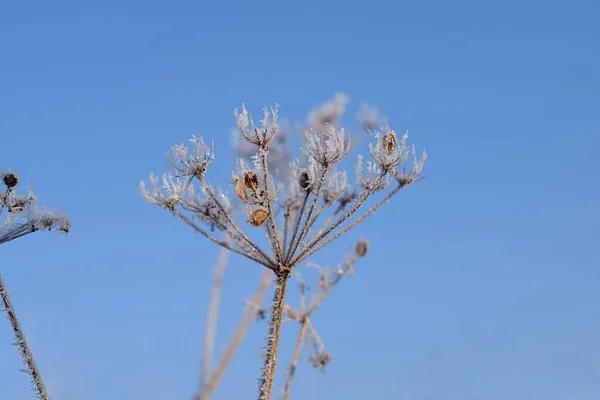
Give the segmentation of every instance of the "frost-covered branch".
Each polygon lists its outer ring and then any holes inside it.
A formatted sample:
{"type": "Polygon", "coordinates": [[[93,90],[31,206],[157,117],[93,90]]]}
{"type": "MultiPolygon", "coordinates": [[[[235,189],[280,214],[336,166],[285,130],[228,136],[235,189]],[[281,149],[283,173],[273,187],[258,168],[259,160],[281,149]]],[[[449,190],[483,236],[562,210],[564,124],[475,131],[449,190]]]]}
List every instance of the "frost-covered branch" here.
{"type": "MultiPolygon", "coordinates": [[[[403,188],[411,185],[421,177],[425,156],[418,158],[413,148],[413,162],[411,168],[404,167],[411,155],[407,132],[400,136],[385,123],[374,133],[375,126],[385,120],[376,108],[362,106],[359,122],[373,136],[369,148],[370,160],[365,162],[359,154],[356,170],[357,185],[353,187],[348,180],[343,161],[350,152],[350,136],[339,124],[349,98],[339,92],[334,98],[310,113],[308,118],[310,127],[301,138],[303,156],[284,166],[280,160],[293,158],[282,149],[290,143],[286,134],[280,142],[279,110],[277,105],[263,108],[263,117],[257,125],[245,105],[234,111],[239,144],[233,146],[242,150],[231,175],[231,190],[237,198],[231,202],[226,192],[216,190],[210,180],[208,167],[215,161],[213,149],[208,147],[201,137],[193,136],[191,148],[182,144],[174,147],[168,157],[171,170],[163,175],[161,182],[155,175],[150,175],[149,186],[141,182],[141,192],[148,202],[169,210],[208,239],[273,271],[277,282],[275,290],[259,399],[270,400],[276,364],[280,329],[285,311],[285,298],[287,279],[299,264],[358,225],[386,203],[403,188]],[[242,211],[246,221],[236,221],[233,211],[242,211]],[[211,233],[216,230],[225,235],[227,239],[218,239],[211,233]],[[360,213],[371,199],[375,205],[360,213]],[[266,237],[267,247],[260,246],[266,237]]],[[[307,339],[313,346],[321,361],[326,358],[319,349],[318,336],[309,323],[304,331],[307,339]]],[[[307,310],[314,310],[314,304],[307,310]]]]}
{"type": "MultiPolygon", "coordinates": [[[[63,233],[68,233],[71,225],[67,216],[50,211],[46,208],[37,204],[37,199],[30,187],[26,196],[16,193],[15,188],[20,182],[19,176],[13,170],[1,174],[1,180],[6,190],[0,194],[0,217],[5,219],[0,225],[0,245],[37,231],[48,230],[56,230],[63,233]]],[[[0,297],[3,308],[7,315],[15,336],[15,345],[18,349],[21,357],[27,368],[21,370],[31,376],[32,390],[37,399],[50,400],[50,399],[37,366],[35,362],[30,348],[26,340],[26,336],[19,322],[4,281],[0,273],[0,297]]]]}

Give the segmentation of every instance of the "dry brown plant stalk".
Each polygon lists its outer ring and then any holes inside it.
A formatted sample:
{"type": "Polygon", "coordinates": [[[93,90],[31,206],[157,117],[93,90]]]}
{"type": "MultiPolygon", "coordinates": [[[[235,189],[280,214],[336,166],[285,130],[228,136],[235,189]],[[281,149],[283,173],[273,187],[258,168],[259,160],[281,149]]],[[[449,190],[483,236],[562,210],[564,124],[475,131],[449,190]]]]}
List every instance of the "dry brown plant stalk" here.
{"type": "MultiPolygon", "coordinates": [[[[191,149],[183,144],[174,146],[168,157],[172,172],[163,175],[161,179],[151,174],[149,187],[141,181],[141,192],[148,202],[168,210],[206,238],[235,253],[262,265],[276,274],[267,341],[258,399],[270,400],[274,381],[288,279],[296,267],[318,251],[352,229],[382,206],[401,189],[411,185],[419,179],[426,155],[419,158],[412,147],[413,162],[410,168],[399,168],[409,160],[411,149],[407,144],[408,133],[400,137],[387,125],[383,125],[378,133],[373,134],[369,149],[371,159],[364,168],[361,154],[357,159],[356,173],[357,187],[353,190],[348,182],[346,171],[337,168],[350,151],[350,143],[344,130],[331,124],[335,119],[325,112],[320,118],[324,121],[318,130],[306,130],[303,148],[307,163],[292,162],[282,174],[274,173],[269,165],[273,139],[279,134],[278,106],[264,108],[261,124],[257,124],[243,105],[241,111],[234,112],[241,139],[255,150],[252,165],[239,158],[231,182],[234,192],[241,201],[243,206],[235,207],[224,192],[216,189],[207,179],[207,170],[214,160],[213,148],[207,146],[201,137],[193,136],[191,149]],[[238,208],[247,216],[248,232],[234,219],[233,212],[238,208]],[[371,198],[381,197],[361,215],[357,215],[371,198]],[[256,234],[249,234],[261,229],[268,246],[262,246],[256,234]],[[219,239],[213,233],[214,229],[224,233],[227,239],[219,239]],[[320,228],[315,228],[321,218],[326,218],[320,228]]],[[[311,325],[306,325],[312,339],[317,337],[311,325]]],[[[330,108],[335,115],[340,107],[330,108]]]]}
{"type": "MultiPolygon", "coordinates": [[[[362,239],[356,243],[354,252],[348,259],[333,270],[327,270],[316,264],[308,263],[308,265],[317,269],[319,273],[319,283],[307,305],[306,294],[311,288],[303,278],[300,272],[296,272],[297,283],[300,299],[300,305],[299,310],[286,303],[284,312],[285,318],[282,322],[298,322],[300,326],[289,368],[286,375],[286,380],[281,399],[288,400],[290,395],[293,380],[303,345],[306,340],[309,353],[309,358],[313,366],[323,371],[325,366],[330,362],[331,358],[315,328],[310,317],[330,294],[333,289],[341,280],[345,276],[353,276],[355,265],[359,258],[363,257],[367,254],[369,246],[367,239],[362,239]]],[[[271,309],[257,307],[261,315],[267,314],[271,309]]]]}

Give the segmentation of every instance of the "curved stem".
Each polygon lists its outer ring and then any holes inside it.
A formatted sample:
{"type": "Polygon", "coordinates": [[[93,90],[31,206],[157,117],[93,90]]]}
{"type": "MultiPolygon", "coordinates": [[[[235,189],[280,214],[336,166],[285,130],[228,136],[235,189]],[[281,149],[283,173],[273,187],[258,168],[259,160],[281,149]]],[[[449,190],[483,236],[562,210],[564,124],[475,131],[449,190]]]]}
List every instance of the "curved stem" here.
{"type": "Polygon", "coordinates": [[[25,335],[21,328],[1,275],[0,276],[0,296],[5,309],[14,332],[16,344],[19,348],[20,355],[28,368],[26,372],[31,376],[33,392],[42,400],[51,400],[51,399],[47,392],[30,349],[26,341],[25,335]]]}
{"type": "Polygon", "coordinates": [[[299,334],[296,343],[294,353],[290,367],[287,377],[286,383],[283,394],[281,400],[288,400],[290,393],[293,379],[299,358],[304,338],[306,334],[307,324],[305,320],[303,320],[299,334]]]}

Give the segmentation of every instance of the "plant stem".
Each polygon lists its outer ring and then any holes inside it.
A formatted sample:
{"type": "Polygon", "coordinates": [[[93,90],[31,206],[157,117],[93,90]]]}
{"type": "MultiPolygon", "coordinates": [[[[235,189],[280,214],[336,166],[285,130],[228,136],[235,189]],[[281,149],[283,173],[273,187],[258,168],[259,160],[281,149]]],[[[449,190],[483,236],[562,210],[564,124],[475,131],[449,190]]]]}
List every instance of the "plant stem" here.
{"type": "Polygon", "coordinates": [[[31,376],[32,382],[32,387],[37,397],[42,400],[51,400],[47,392],[37,367],[30,349],[26,341],[25,335],[20,326],[16,314],[12,305],[5,285],[1,275],[0,276],[0,296],[5,309],[14,332],[16,343],[19,347],[19,354],[28,368],[27,373],[31,376]]]}
{"type": "Polygon", "coordinates": [[[290,367],[287,377],[286,383],[283,394],[281,400],[288,400],[290,394],[291,388],[292,383],[296,368],[299,358],[302,346],[303,341],[306,334],[307,326],[306,320],[302,320],[301,327],[296,343],[294,353],[290,367]]]}
{"type": "MultiPolygon", "coordinates": [[[[194,400],[204,400],[209,399],[223,375],[245,336],[256,314],[256,310],[252,307],[248,307],[243,317],[239,323],[233,337],[227,347],[224,354],[208,382],[203,387],[200,393],[198,393],[194,400]]],[[[250,304],[260,304],[269,287],[272,280],[272,271],[266,270],[263,275],[262,279],[254,295],[250,300],[250,304]]]]}
{"type": "Polygon", "coordinates": [[[208,315],[207,327],[205,341],[205,346],[203,355],[201,388],[208,383],[211,374],[212,358],[214,348],[217,325],[217,320],[220,301],[223,284],[225,270],[229,259],[230,251],[225,248],[222,248],[214,271],[214,279],[208,315]]]}
{"type": "Polygon", "coordinates": [[[270,400],[276,368],[277,355],[279,344],[284,306],[287,282],[290,273],[289,269],[285,268],[277,272],[277,277],[272,307],[272,313],[271,315],[265,360],[261,379],[259,395],[259,400],[270,400]]]}

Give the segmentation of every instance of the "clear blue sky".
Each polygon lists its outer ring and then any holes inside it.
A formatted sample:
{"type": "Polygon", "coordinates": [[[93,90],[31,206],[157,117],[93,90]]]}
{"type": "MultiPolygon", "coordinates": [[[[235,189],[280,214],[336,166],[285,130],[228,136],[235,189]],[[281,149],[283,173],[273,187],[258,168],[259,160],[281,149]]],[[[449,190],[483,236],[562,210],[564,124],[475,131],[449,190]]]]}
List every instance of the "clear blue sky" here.
{"type": "MultiPolygon", "coordinates": [[[[333,359],[324,377],[311,368],[303,352],[292,399],[515,400],[588,400],[600,398],[600,301],[599,210],[600,57],[598,52],[600,5],[594,1],[339,1],[156,2],[108,1],[4,2],[0,8],[0,167],[15,168],[35,190],[43,203],[69,212],[74,227],[68,237],[42,232],[2,246],[0,268],[54,400],[188,399],[196,388],[211,270],[219,250],[163,211],[142,201],[137,182],[165,169],[164,153],[196,133],[215,140],[217,159],[211,171],[213,179],[225,183],[234,160],[228,145],[234,110],[243,100],[256,114],[265,103],[279,102],[283,116],[302,122],[308,110],[342,90],[351,97],[346,126],[358,132],[353,115],[362,99],[378,105],[398,131],[409,129],[412,142],[429,153],[425,179],[400,195],[382,212],[313,260],[326,264],[336,263],[357,238],[368,236],[373,250],[360,264],[354,278],[343,283],[314,319],[333,359]]],[[[265,325],[255,324],[214,399],[242,399],[255,397],[265,325]]],[[[224,345],[261,273],[258,267],[233,257],[226,284],[218,342],[224,345]]],[[[8,322],[0,324],[0,400],[28,400],[27,377],[21,373],[8,322]]],[[[279,376],[284,373],[297,326],[285,326],[279,376]]]]}

